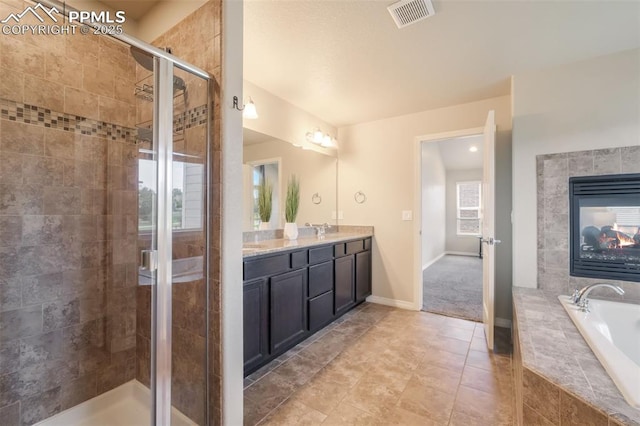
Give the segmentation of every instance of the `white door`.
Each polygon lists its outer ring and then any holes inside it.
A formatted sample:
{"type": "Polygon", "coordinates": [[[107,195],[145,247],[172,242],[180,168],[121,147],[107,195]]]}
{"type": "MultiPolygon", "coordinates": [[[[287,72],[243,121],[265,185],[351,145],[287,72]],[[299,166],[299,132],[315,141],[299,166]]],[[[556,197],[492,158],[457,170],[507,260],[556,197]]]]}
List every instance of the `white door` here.
{"type": "Polygon", "coordinates": [[[495,134],[496,130],[495,121],[495,114],[492,109],[488,114],[484,129],[484,138],[483,149],[484,153],[483,166],[482,207],[482,233],[484,246],[483,251],[483,320],[486,340],[489,350],[493,351],[494,345],[494,325],[495,319],[494,315],[495,283],[495,245],[501,241],[495,239],[495,134]]]}

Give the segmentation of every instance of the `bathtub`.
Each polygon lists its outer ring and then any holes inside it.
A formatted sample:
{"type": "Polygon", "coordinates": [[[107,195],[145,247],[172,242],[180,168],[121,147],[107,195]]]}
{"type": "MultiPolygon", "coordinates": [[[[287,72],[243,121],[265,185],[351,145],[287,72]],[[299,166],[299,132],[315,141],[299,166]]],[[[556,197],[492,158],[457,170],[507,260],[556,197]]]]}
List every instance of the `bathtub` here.
{"type": "Polygon", "coordinates": [[[582,312],[571,301],[569,296],[559,296],[561,303],[582,335],[626,400],[631,406],[640,409],[640,305],[591,299],[589,301],[589,313],[582,312]]]}

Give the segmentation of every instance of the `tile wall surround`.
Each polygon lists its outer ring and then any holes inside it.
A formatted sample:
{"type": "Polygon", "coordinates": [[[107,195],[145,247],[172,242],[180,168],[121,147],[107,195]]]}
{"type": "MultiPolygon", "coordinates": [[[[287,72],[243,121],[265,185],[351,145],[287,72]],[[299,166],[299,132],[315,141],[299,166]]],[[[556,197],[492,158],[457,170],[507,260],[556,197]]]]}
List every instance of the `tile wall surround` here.
{"type": "MultiPolygon", "coordinates": [[[[137,229],[137,151],[131,134],[136,108],[132,90],[124,90],[120,83],[134,82],[134,64],[127,50],[105,38],[91,36],[29,37],[3,35],[0,39],[1,75],[0,100],[0,418],[3,425],[30,425],[135,378],[136,326],[135,288],[137,279],[136,248],[137,229]]],[[[2,2],[0,9],[3,13],[11,7],[2,2]]]]}
{"type": "Polygon", "coordinates": [[[514,321],[514,357],[516,392],[516,409],[524,425],[640,425],[640,410],[635,409],[628,404],[567,315],[554,294],[537,289],[515,288],[513,289],[514,321]]]}
{"type": "Polygon", "coordinates": [[[592,294],[598,297],[617,300],[621,299],[640,304],[640,283],[624,281],[573,277],[569,276],[569,206],[568,181],[569,177],[629,173],[640,173],[640,145],[610,149],[541,155],[537,156],[537,244],[538,288],[557,294],[571,294],[573,290],[595,282],[608,282],[622,287],[626,293],[622,298],[605,289],[595,289],[592,294]]]}
{"type": "MultiPolygon", "coordinates": [[[[138,158],[135,126],[150,107],[141,105],[132,92],[141,72],[126,47],[103,37],[86,35],[61,37],[0,37],[0,254],[0,416],[3,425],[30,425],[137,377],[144,382],[145,358],[149,360],[148,332],[150,305],[136,288],[138,241],[137,218],[138,158]]],[[[175,71],[194,89],[177,116],[174,130],[185,136],[176,142],[176,151],[194,154],[205,154],[206,114],[214,114],[211,160],[213,172],[208,189],[213,201],[208,229],[211,241],[209,341],[211,378],[210,423],[221,423],[220,320],[220,200],[221,192],[220,101],[220,1],[211,1],[155,41],[157,46],[172,46],[174,54],[216,75],[213,109],[206,106],[207,87],[179,70],[175,71]]],[[[174,287],[174,404],[200,423],[204,423],[205,352],[207,346],[204,280],[174,287]]],[[[204,254],[204,235],[183,237],[175,237],[174,253],[178,258],[204,254]]],[[[0,0],[1,15],[16,11],[23,3],[0,0]]]]}

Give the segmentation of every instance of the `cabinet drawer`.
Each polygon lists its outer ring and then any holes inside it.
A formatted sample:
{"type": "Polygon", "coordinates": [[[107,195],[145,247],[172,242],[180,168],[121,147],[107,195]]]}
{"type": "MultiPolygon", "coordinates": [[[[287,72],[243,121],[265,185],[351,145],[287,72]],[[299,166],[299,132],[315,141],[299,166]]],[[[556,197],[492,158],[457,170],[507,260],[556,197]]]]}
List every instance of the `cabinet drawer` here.
{"type": "Polygon", "coordinates": [[[301,250],[303,251],[299,251],[291,253],[291,268],[293,269],[297,269],[303,267],[307,265],[307,250],[301,250]]]}
{"type": "Polygon", "coordinates": [[[346,243],[346,253],[349,254],[354,254],[364,250],[364,240],[360,240],[358,241],[354,241],[346,243]]]}
{"type": "Polygon", "coordinates": [[[329,261],[327,262],[309,267],[309,276],[308,280],[309,288],[309,299],[333,289],[334,280],[333,273],[333,261],[329,261]]]}
{"type": "Polygon", "coordinates": [[[243,273],[245,281],[264,276],[275,275],[290,270],[290,256],[289,252],[284,254],[277,255],[264,258],[262,257],[252,260],[245,261],[243,265],[243,273]]]}
{"type": "Polygon", "coordinates": [[[327,261],[333,259],[333,249],[330,245],[326,247],[322,247],[309,250],[309,264],[311,265],[327,261]]]}
{"type": "Polygon", "coordinates": [[[316,297],[309,301],[309,329],[312,331],[316,331],[328,323],[333,319],[333,291],[332,291],[316,297]]]}
{"type": "Polygon", "coordinates": [[[371,250],[371,245],[372,241],[371,238],[367,238],[369,239],[364,240],[364,250],[371,250]]]}
{"type": "Polygon", "coordinates": [[[343,243],[338,244],[334,245],[334,256],[337,257],[335,258],[344,256],[346,253],[346,245],[343,243]]]}

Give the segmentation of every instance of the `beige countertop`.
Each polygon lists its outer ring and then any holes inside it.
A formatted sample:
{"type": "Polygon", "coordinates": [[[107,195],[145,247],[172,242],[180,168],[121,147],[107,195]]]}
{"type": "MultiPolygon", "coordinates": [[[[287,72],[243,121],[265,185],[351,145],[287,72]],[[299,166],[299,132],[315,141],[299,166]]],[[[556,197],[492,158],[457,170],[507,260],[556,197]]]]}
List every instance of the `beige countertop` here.
{"type": "Polygon", "coordinates": [[[245,258],[291,250],[306,248],[366,238],[374,236],[372,231],[363,231],[359,232],[333,232],[327,233],[321,238],[314,236],[310,236],[300,237],[295,240],[277,239],[264,240],[253,242],[245,242],[243,245],[243,258],[245,258]]]}

